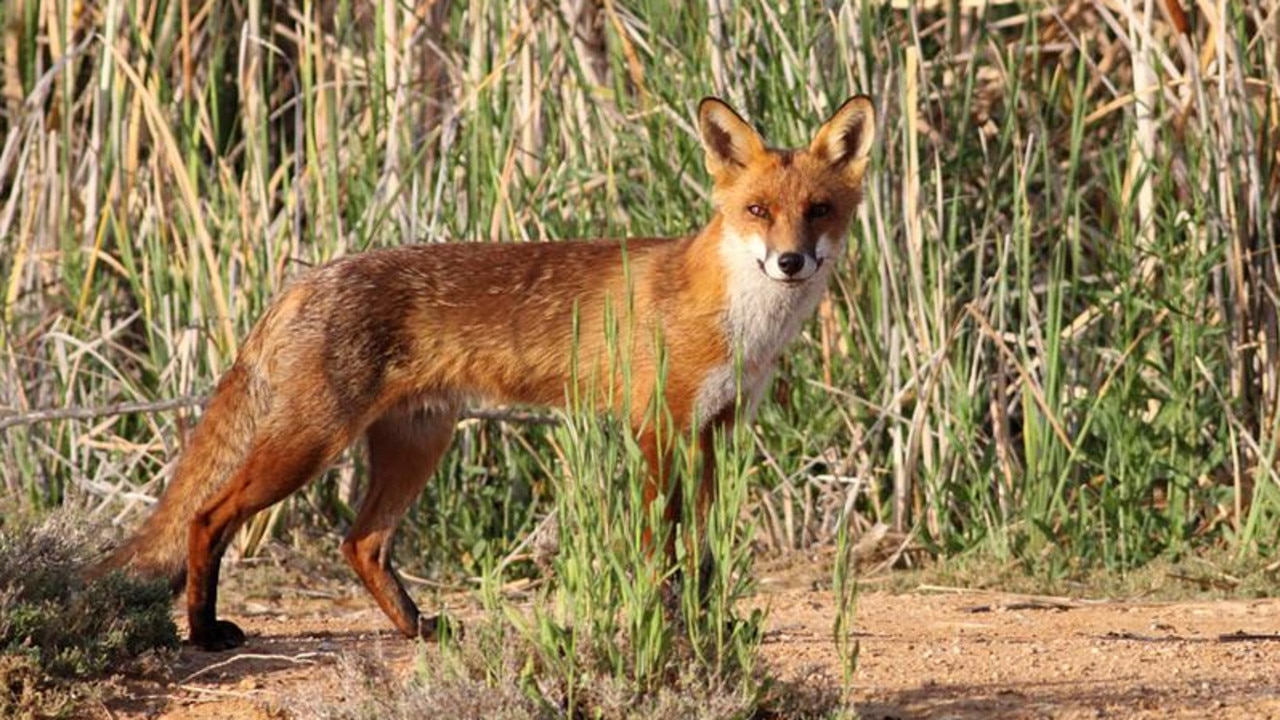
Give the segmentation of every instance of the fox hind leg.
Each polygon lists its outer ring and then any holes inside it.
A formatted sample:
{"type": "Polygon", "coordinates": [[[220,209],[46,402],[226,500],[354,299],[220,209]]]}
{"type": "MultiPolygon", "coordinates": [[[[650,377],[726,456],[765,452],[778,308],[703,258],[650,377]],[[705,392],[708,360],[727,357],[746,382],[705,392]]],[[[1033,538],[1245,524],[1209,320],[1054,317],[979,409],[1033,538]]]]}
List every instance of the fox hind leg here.
{"type": "Polygon", "coordinates": [[[221,558],[235,531],[254,514],[274,504],[300,488],[330,464],[350,441],[345,435],[310,433],[288,435],[282,434],[258,439],[228,484],[198,511],[189,526],[188,545],[187,602],[190,638],[192,643],[207,650],[224,650],[243,644],[245,635],[234,623],[216,619],[217,587],[221,558]]]}
{"type": "Polygon", "coordinates": [[[457,415],[457,407],[402,407],[391,410],[366,430],[370,469],[368,488],[354,524],[342,545],[343,554],[384,612],[405,636],[433,639],[438,628],[438,617],[424,618],[405,590],[392,566],[391,551],[396,527],[434,472],[451,441],[457,415]]]}

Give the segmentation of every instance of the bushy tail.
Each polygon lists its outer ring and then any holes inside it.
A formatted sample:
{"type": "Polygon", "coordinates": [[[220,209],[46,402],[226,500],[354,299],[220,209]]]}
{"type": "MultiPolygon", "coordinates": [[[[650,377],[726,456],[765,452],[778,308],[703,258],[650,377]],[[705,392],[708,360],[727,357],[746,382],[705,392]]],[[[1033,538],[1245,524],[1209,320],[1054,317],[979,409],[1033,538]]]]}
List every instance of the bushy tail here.
{"type": "Polygon", "coordinates": [[[87,573],[90,579],[120,568],[143,577],[167,578],[175,593],[180,591],[185,581],[188,530],[191,521],[199,509],[223,487],[243,461],[253,437],[260,403],[251,390],[250,372],[238,362],[221,380],[207,409],[180,458],[172,480],[162,495],[154,512],[128,540],[87,573]]]}

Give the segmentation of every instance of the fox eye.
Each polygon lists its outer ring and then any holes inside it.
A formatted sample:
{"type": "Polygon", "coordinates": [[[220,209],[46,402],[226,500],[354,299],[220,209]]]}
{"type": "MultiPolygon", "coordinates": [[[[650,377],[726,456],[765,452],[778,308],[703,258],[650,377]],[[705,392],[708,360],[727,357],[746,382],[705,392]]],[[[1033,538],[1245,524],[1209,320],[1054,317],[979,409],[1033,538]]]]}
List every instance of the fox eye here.
{"type": "Polygon", "coordinates": [[[811,220],[825,217],[830,214],[832,207],[829,203],[822,202],[811,204],[806,211],[806,217],[811,220]]]}
{"type": "Polygon", "coordinates": [[[770,214],[767,208],[760,204],[752,204],[747,207],[747,210],[752,216],[763,219],[769,219],[770,214]]]}

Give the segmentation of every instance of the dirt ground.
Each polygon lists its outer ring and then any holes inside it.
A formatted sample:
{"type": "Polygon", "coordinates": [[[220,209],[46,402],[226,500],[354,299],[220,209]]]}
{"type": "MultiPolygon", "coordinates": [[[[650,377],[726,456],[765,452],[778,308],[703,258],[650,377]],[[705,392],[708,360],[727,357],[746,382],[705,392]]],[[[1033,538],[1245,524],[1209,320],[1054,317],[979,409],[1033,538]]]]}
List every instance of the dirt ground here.
{"type": "MultiPolygon", "coordinates": [[[[864,719],[1059,718],[1280,718],[1280,599],[1172,602],[1093,601],[926,587],[902,594],[865,590],[858,601],[861,654],[856,678],[858,711],[864,719]]],[[[302,702],[341,693],[340,658],[356,654],[374,657],[405,676],[413,670],[414,646],[395,635],[369,598],[355,588],[314,590],[304,584],[295,591],[266,593],[271,599],[253,599],[261,590],[231,588],[224,611],[250,633],[249,643],[237,653],[207,653],[184,647],[167,682],[129,682],[124,692],[101,708],[103,716],[118,718],[156,717],[177,720],[292,717],[302,702]]],[[[774,675],[789,682],[815,685],[839,683],[840,668],[830,636],[834,611],[831,593],[801,582],[764,577],[756,601],[770,608],[763,654],[774,675]]],[[[477,612],[461,597],[447,602],[464,625],[477,612]]]]}

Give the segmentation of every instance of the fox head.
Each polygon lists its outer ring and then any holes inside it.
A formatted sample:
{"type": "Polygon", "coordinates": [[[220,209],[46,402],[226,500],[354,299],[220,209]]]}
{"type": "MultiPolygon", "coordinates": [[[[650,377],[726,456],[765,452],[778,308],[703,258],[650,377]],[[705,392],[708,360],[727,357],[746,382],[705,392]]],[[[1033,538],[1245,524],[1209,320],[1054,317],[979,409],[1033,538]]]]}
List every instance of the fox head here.
{"type": "Polygon", "coordinates": [[[816,276],[825,263],[834,261],[842,251],[850,222],[861,198],[861,187],[874,135],[874,108],[867,96],[856,96],[847,100],[817,132],[806,149],[782,150],[767,147],[760,135],[726,104],[716,98],[705,98],[699,106],[699,126],[707,167],[714,180],[713,198],[722,221],[724,251],[754,259],[759,271],[773,281],[789,285],[803,285],[816,276]]]}

